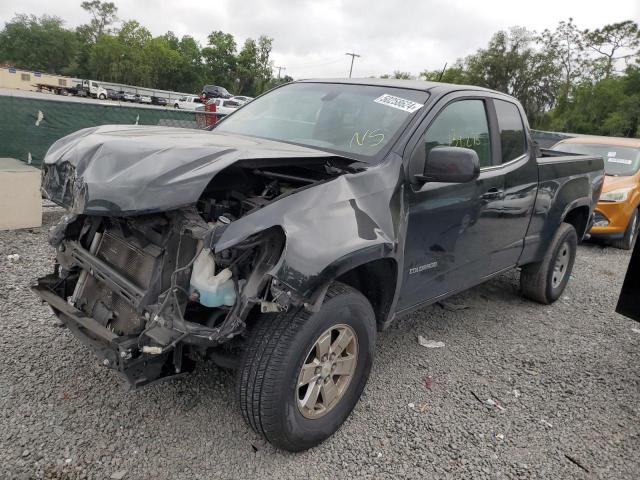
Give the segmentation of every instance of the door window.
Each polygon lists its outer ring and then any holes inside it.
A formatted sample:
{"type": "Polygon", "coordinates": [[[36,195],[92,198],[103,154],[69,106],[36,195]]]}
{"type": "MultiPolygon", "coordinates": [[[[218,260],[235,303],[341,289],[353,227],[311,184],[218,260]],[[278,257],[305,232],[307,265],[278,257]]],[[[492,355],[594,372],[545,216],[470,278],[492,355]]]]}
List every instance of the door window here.
{"type": "Polygon", "coordinates": [[[526,151],[526,144],[524,127],[520,113],[516,105],[507,101],[499,100],[494,100],[500,135],[502,158],[502,163],[508,162],[523,155],[526,151]]]}
{"type": "Polygon", "coordinates": [[[424,159],[431,149],[437,146],[452,146],[473,149],[478,155],[481,167],[491,166],[491,146],[488,123],[484,101],[477,99],[469,100],[460,100],[450,104],[441,111],[426,132],[424,139],[424,159]]]}

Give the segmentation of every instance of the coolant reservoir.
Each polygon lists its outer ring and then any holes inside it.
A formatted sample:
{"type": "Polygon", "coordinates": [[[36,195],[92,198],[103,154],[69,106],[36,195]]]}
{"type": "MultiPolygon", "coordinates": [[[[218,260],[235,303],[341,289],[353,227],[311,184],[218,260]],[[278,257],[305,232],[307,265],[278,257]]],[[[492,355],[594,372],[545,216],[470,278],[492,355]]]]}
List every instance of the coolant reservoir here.
{"type": "Polygon", "coordinates": [[[229,269],[224,269],[216,274],[214,258],[210,249],[202,249],[193,266],[190,282],[190,292],[198,291],[199,295],[199,302],[206,307],[219,307],[223,305],[231,306],[235,303],[236,297],[232,273],[229,269]]]}

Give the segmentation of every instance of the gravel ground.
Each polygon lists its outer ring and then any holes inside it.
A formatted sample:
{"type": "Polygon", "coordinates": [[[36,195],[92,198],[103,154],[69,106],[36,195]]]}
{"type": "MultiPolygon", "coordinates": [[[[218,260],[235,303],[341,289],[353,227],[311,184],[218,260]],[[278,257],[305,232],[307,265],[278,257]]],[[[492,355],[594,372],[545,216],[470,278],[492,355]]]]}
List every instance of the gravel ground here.
{"type": "MultiPolygon", "coordinates": [[[[628,253],[594,245],[580,246],[573,277],[564,296],[553,306],[540,306],[518,297],[518,273],[508,274],[451,299],[445,305],[421,309],[379,336],[375,364],[363,397],[346,424],[323,445],[301,454],[281,453],[259,439],[244,423],[234,400],[234,375],[207,362],[190,377],[129,392],[115,372],[100,366],[93,356],[65,329],[58,327],[52,314],[27,288],[31,279],[50,270],[53,258],[44,229],[0,233],[0,461],[2,478],[108,479],[315,478],[578,478],[635,479],[640,477],[640,348],[640,325],[613,312],[629,257],[628,253]],[[418,345],[417,335],[446,343],[444,348],[429,349],[418,345]],[[7,261],[6,254],[19,253],[18,262],[7,261]],[[494,407],[484,403],[488,398],[498,402],[494,407]]],[[[49,209],[45,213],[46,226],[57,220],[61,212],[49,209]]]]}

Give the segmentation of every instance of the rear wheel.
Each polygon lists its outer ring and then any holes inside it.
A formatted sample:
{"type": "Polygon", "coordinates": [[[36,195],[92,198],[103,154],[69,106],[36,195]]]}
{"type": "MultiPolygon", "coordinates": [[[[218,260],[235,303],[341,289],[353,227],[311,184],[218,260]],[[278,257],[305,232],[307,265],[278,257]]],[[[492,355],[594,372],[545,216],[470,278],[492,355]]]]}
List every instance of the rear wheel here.
{"type": "Polygon", "coordinates": [[[237,388],[242,414],[252,428],[277,447],[291,451],[305,450],[318,444],[333,434],[349,415],[357,402],[366,383],[372,364],[375,340],[375,315],[369,302],[360,292],[343,284],[335,283],[330,286],[320,311],[311,314],[305,311],[284,313],[262,318],[251,335],[241,363],[237,388]]]}
{"type": "Polygon", "coordinates": [[[636,209],[633,213],[629,221],[623,237],[620,239],[612,241],[611,243],[614,247],[625,250],[631,250],[634,246],[637,239],[639,226],[638,217],[638,210],[636,209]]]}
{"type": "Polygon", "coordinates": [[[99,97],[100,100],[105,100],[106,98],[107,97],[103,94],[100,94],[99,97]]]}
{"type": "Polygon", "coordinates": [[[550,304],[557,300],[563,292],[570,277],[574,262],[577,249],[577,236],[574,226],[563,222],[559,227],[554,236],[542,261],[537,263],[526,265],[522,268],[520,280],[523,296],[544,304],[550,304]]]}

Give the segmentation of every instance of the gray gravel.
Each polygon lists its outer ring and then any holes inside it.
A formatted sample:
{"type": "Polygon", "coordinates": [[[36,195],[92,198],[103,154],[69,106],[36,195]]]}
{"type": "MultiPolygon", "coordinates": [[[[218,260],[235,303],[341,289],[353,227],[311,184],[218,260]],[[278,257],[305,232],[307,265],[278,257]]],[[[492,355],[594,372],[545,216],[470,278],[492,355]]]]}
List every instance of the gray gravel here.
{"type": "MultiPolygon", "coordinates": [[[[54,317],[27,288],[31,279],[50,270],[53,259],[45,228],[0,234],[0,478],[108,479],[315,478],[579,478],[634,479],[640,477],[640,330],[640,325],[613,312],[629,257],[628,252],[592,245],[580,246],[573,277],[562,299],[552,306],[540,306],[518,297],[518,273],[508,274],[453,298],[446,305],[422,309],[379,336],[375,365],[363,398],[345,425],[323,445],[302,454],[283,453],[262,442],[242,421],[234,399],[234,376],[206,362],[191,377],[130,392],[115,373],[103,367],[67,330],[57,326],[54,317]],[[418,345],[417,336],[446,343],[444,348],[429,349],[418,345]],[[22,258],[10,263],[6,255],[16,253],[22,258]],[[482,404],[490,398],[498,405],[482,404]]],[[[44,220],[49,226],[61,213],[47,208],[44,220]]]]}

